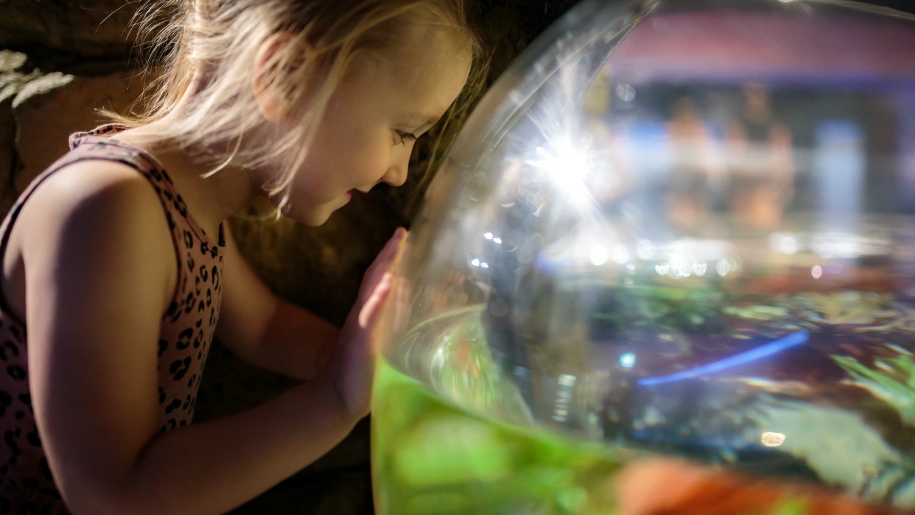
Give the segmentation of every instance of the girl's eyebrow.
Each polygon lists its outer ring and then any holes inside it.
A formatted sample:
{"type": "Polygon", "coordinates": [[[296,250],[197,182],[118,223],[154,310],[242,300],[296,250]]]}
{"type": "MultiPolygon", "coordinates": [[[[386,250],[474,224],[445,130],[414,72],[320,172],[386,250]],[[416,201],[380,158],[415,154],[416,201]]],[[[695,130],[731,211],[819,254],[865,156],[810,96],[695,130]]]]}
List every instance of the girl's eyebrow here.
{"type": "Polygon", "coordinates": [[[417,130],[424,130],[429,128],[435,124],[439,120],[441,116],[436,114],[415,113],[411,113],[406,117],[417,130]]]}

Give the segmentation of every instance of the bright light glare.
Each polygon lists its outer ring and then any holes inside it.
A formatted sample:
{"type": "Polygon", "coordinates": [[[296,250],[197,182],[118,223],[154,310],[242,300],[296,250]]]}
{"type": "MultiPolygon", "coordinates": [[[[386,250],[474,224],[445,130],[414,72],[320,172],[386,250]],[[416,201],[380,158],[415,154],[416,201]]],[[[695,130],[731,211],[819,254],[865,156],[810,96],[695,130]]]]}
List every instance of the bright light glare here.
{"type": "Polygon", "coordinates": [[[592,188],[585,182],[591,174],[592,168],[588,151],[583,149],[579,148],[566,138],[551,141],[549,149],[542,147],[536,147],[537,158],[527,162],[544,172],[556,186],[559,191],[564,191],[574,205],[589,205],[593,197],[592,188]]]}
{"type": "Polygon", "coordinates": [[[580,181],[590,172],[590,163],[586,152],[579,151],[571,142],[559,140],[552,147],[551,152],[541,147],[536,147],[536,151],[540,159],[532,162],[539,168],[557,177],[572,181],[573,180],[580,181]]]}
{"type": "Polygon", "coordinates": [[[590,251],[590,261],[594,266],[598,266],[602,265],[608,261],[609,255],[609,251],[602,245],[598,244],[593,246],[590,251]]]}
{"type": "Polygon", "coordinates": [[[635,365],[636,361],[636,355],[631,352],[627,352],[620,355],[619,362],[621,367],[627,368],[631,368],[635,365]]]}

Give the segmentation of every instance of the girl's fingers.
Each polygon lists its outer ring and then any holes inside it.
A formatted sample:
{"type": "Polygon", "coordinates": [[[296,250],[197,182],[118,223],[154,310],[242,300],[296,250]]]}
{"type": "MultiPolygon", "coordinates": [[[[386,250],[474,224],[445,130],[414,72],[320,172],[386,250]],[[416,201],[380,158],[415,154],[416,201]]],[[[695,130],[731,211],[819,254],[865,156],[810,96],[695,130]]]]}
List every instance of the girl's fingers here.
{"type": "Polygon", "coordinates": [[[405,229],[398,227],[397,229],[379,253],[372,264],[366,272],[363,281],[363,294],[371,294],[376,288],[376,284],[381,278],[378,274],[382,274],[390,273],[394,266],[400,253],[400,251],[408,233],[405,229]]]}
{"type": "Polygon", "coordinates": [[[402,244],[406,238],[407,234],[407,231],[401,227],[398,227],[383,248],[376,259],[375,262],[379,264],[390,264],[396,259],[402,244]]]}
{"type": "Polygon", "coordinates": [[[358,325],[363,329],[368,328],[370,323],[390,290],[393,274],[390,272],[385,272],[382,276],[378,283],[374,288],[369,297],[365,302],[359,312],[358,319],[358,325]]]}

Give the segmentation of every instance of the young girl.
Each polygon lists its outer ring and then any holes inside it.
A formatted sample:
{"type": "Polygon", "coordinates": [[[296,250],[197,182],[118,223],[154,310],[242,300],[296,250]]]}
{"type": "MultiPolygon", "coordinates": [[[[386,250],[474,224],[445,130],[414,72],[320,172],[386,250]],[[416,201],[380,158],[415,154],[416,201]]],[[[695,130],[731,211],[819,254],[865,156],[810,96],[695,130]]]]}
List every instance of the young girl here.
{"type": "MultiPolygon", "coordinates": [[[[380,183],[402,185],[414,141],[441,118],[463,88],[479,45],[467,19],[463,0],[187,0],[162,32],[168,67],[147,115],[71,137],[71,150],[26,190],[0,229],[3,270],[0,286],[0,431],[0,512],[220,513],[244,503],[315,460],[338,443],[369,410],[374,354],[370,333],[390,286],[390,268],[406,232],[398,230],[366,273],[356,303],[341,330],[270,293],[241,258],[224,221],[258,195],[267,196],[284,215],[310,226],[322,224],[332,212],[380,183]],[[204,362],[214,334],[238,355],[268,369],[306,380],[299,386],[251,410],[219,420],[190,426],[204,362]]],[[[150,20],[163,11],[153,5],[150,20]]]]}

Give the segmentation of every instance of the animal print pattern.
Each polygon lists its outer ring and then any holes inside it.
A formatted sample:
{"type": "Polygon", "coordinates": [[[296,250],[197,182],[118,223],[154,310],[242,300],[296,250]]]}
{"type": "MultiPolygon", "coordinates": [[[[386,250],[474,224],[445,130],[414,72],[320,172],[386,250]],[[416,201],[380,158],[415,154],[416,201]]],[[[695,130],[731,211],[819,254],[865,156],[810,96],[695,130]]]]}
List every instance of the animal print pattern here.
{"type": "MultiPolygon", "coordinates": [[[[85,160],[104,160],[120,162],[133,168],[146,177],[161,200],[172,235],[178,261],[178,278],[173,300],[162,318],[158,346],[158,404],[160,408],[160,431],[165,432],[191,423],[202,372],[218,317],[221,297],[222,263],[225,243],[221,225],[218,243],[211,241],[190,214],[181,196],[176,191],[167,173],[153,157],[136,148],[114,139],[122,127],[110,124],[90,132],[73,134],[70,139],[71,150],[34,181],[13,207],[0,227],[0,257],[4,254],[11,227],[32,191],[49,175],[69,164],[85,160]]],[[[41,445],[41,439],[35,423],[29,392],[27,359],[28,351],[25,325],[11,315],[0,294],[0,436],[0,513],[24,513],[45,514],[68,513],[55,484],[41,445]]]]}

